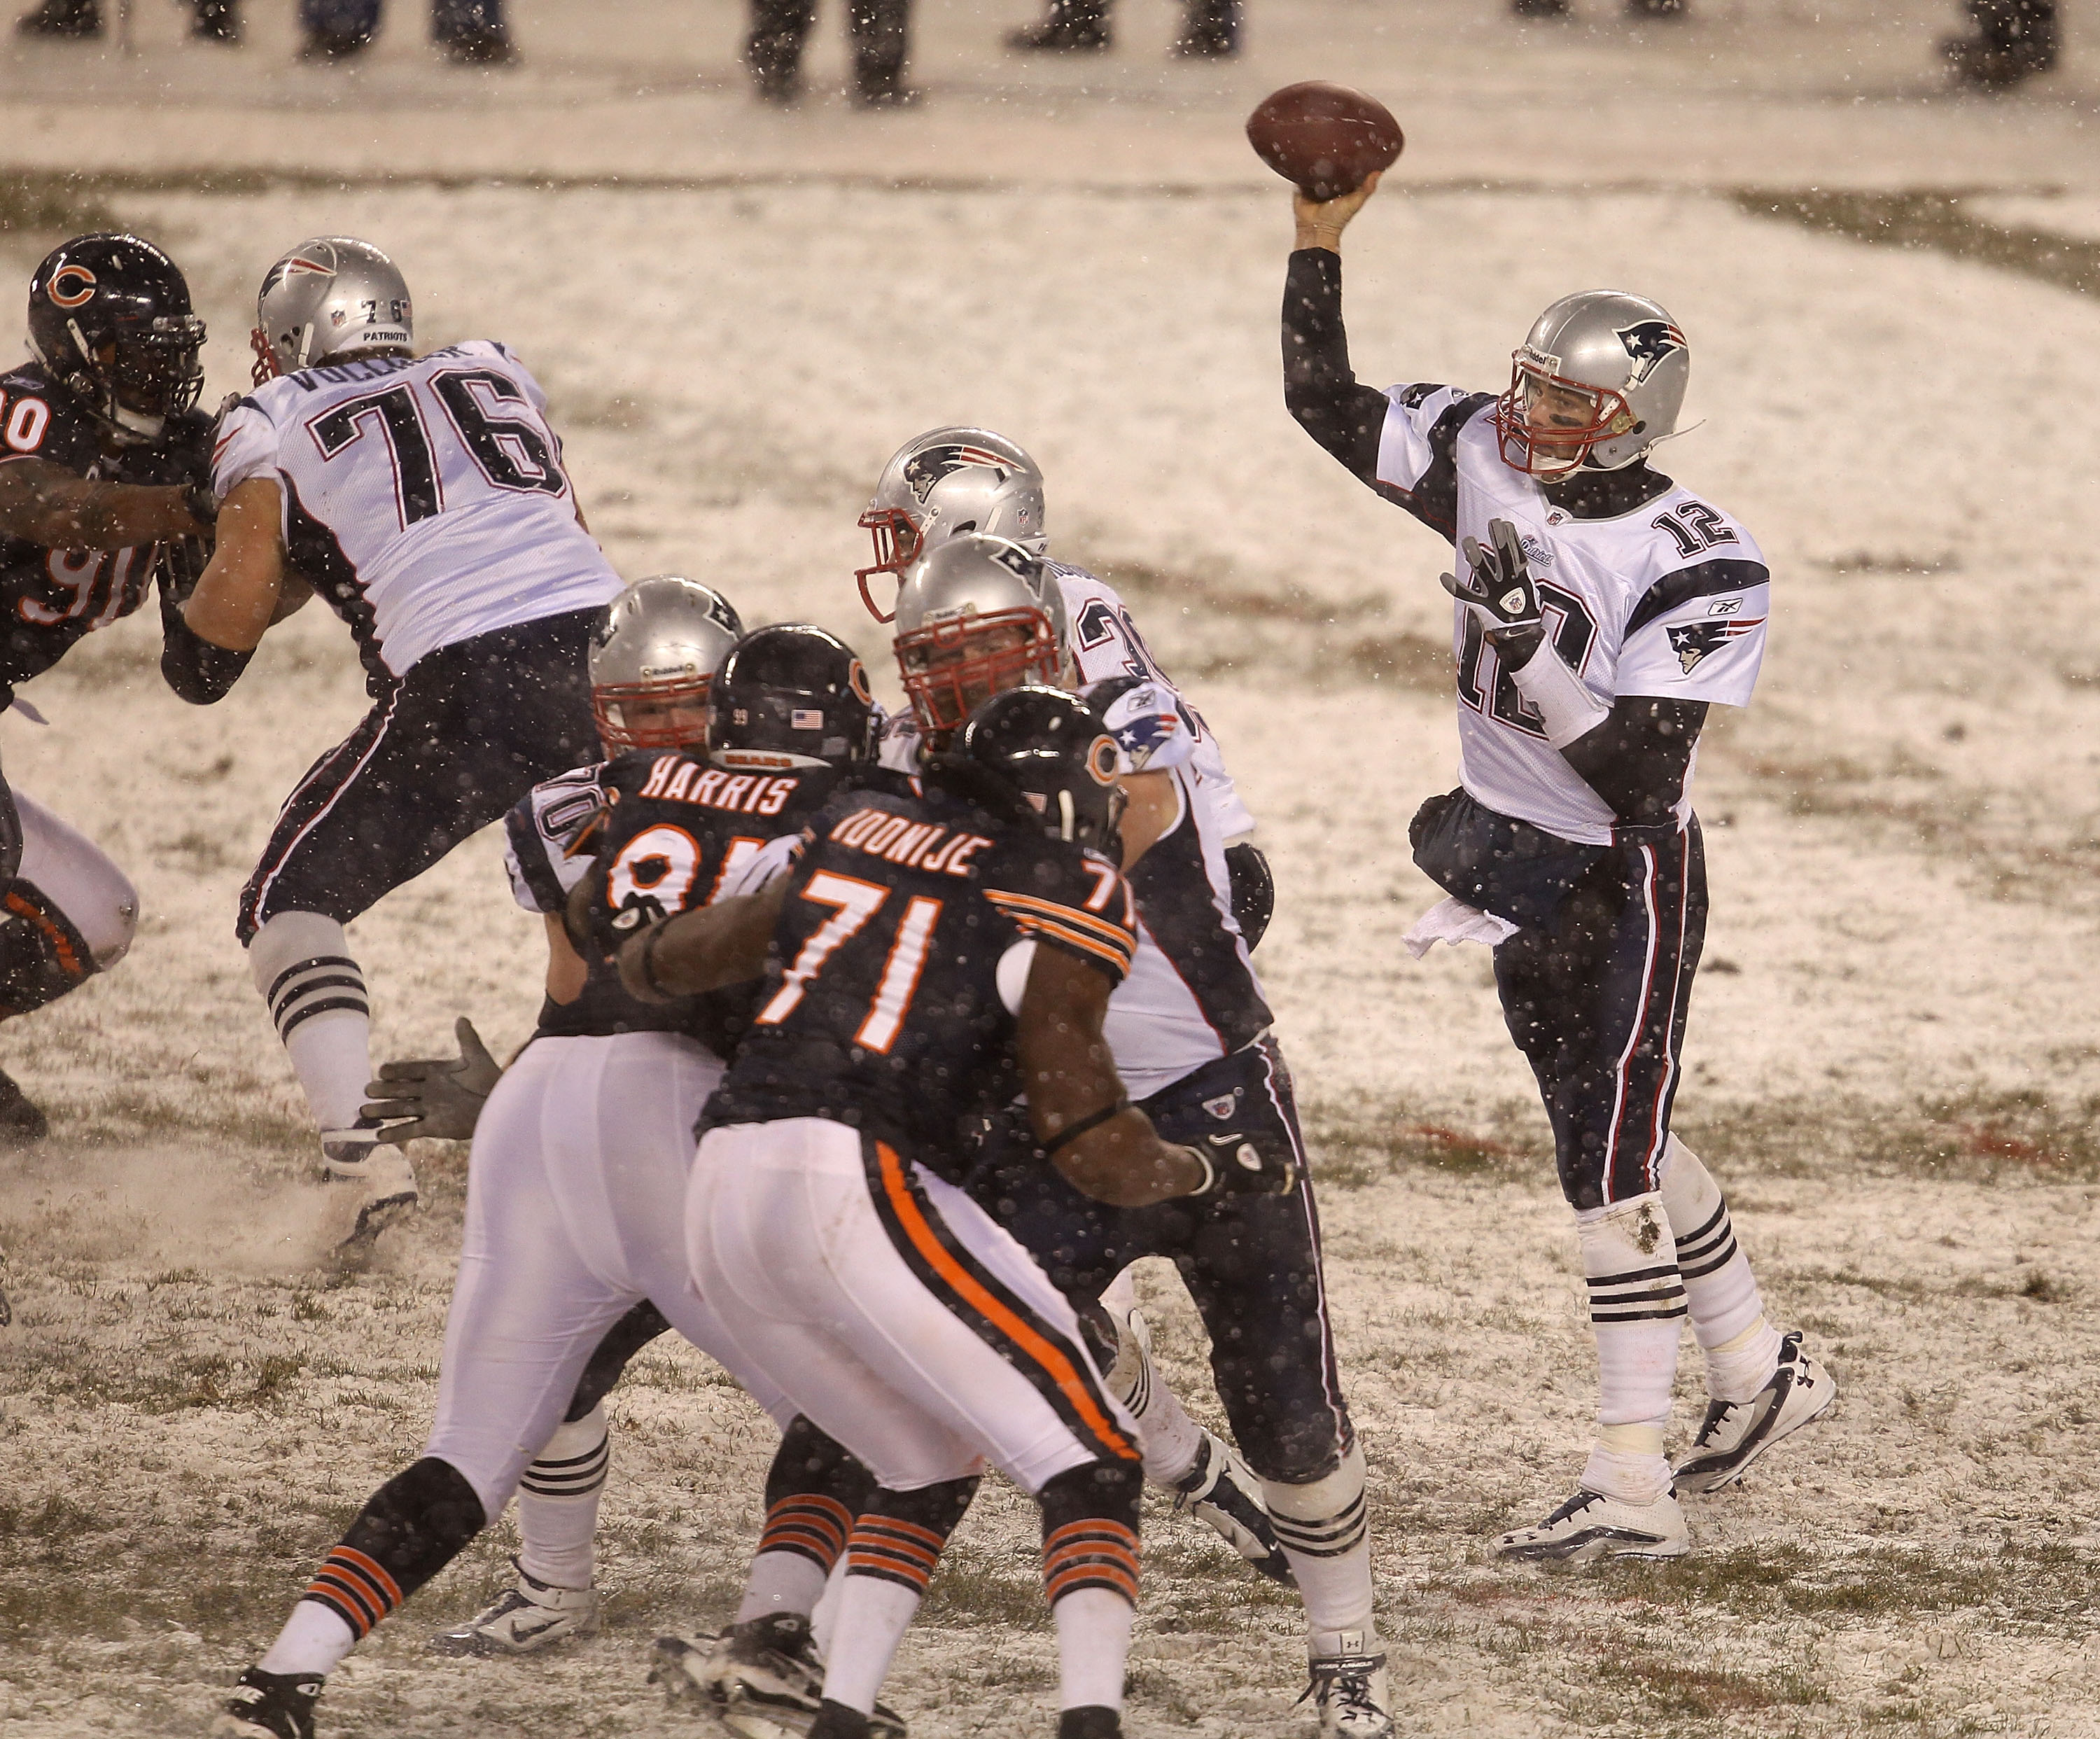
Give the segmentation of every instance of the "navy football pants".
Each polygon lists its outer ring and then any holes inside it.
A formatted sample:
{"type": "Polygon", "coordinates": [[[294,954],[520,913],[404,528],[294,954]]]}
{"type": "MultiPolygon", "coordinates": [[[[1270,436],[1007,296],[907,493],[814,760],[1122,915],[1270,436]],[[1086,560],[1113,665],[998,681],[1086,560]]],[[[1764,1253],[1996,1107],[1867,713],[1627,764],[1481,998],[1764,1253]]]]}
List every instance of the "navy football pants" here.
{"type": "Polygon", "coordinates": [[[1238,1448],[1260,1477],[1299,1485],[1333,1472],[1354,1440],[1335,1362],[1321,1271],[1319,1226],[1287,1068],[1273,1039],[1264,1036],[1140,1102],[1164,1141],[1202,1145],[1227,1135],[1296,1158],[1301,1181],[1287,1196],[1231,1195],[1199,1203],[1172,1200],[1136,1209],[1116,1208],[1081,1194],[1037,1156],[1023,1112],[996,1131],[997,1145],[965,1187],[1023,1245],[1076,1306],[1083,1309],[1131,1262],[1145,1256],[1168,1256],[1180,1269],[1211,1340],[1213,1376],[1238,1448]]]}
{"type": "Polygon", "coordinates": [[[1554,1133],[1559,1176],[1566,1198],[1577,1210],[1595,1208],[1654,1190],[1678,1080],[1689,997],[1703,942],[1708,898],[1701,832],[1695,818],[1684,832],[1661,843],[1615,846],[1581,878],[1555,914],[1552,930],[1522,929],[1495,950],[1495,976],[1509,1031],[1533,1066],[1554,1133]]]}
{"type": "Polygon", "coordinates": [[[602,757],[592,711],[586,661],[589,631],[601,612],[585,609],[491,632],[431,651],[385,691],[350,738],[318,759],[285,801],[240,903],[236,933],[244,947],[268,918],[288,910],[315,912],[346,924],[448,854],[457,844],[501,817],[537,782],[602,757]]]}

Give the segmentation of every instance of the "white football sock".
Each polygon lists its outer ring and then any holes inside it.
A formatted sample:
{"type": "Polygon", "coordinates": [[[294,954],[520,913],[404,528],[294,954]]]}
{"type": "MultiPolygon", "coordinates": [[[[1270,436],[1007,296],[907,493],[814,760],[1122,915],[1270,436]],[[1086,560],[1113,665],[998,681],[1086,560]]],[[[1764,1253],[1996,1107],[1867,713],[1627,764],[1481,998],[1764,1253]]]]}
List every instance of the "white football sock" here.
{"type": "Polygon", "coordinates": [[[520,1569],[536,1581],[565,1588],[580,1589],[592,1586],[594,1568],[594,1538],[599,1507],[609,1468],[609,1436],[602,1403],[580,1419],[561,1424],[522,1476],[517,1494],[517,1519],[522,1542],[518,1560],[520,1569]]]}
{"type": "Polygon", "coordinates": [[[1602,1209],[1577,1212],[1578,1234],[1600,1366],[1599,1435],[1582,1479],[1586,1488],[1634,1503],[1652,1503],[1670,1487],[1670,1469],[1662,1453],[1663,1431],[1668,1422],[1686,1303],[1668,1216],[1659,1193],[1648,1193],[1602,1209]]]}
{"type": "Polygon", "coordinates": [[[739,1624],[760,1618],[787,1613],[813,1614],[827,1586],[827,1572],[806,1556],[795,1552],[773,1551],[757,1553],[751,1561],[740,1602],[732,1622],[739,1624]]]}
{"type": "Polygon", "coordinates": [[[1081,1587],[1063,1596],[1052,1607],[1058,1645],[1061,1710],[1096,1706],[1119,1710],[1123,1707],[1127,1661],[1134,1614],[1130,1603],[1114,1592],[1099,1587],[1081,1587]]]}
{"type": "Polygon", "coordinates": [[[350,1652],[356,1640],[349,1626],[337,1613],[316,1600],[303,1599],[296,1603],[278,1637],[257,1665],[261,1671],[280,1675],[329,1674],[350,1652]]]}
{"type": "Polygon", "coordinates": [[[1121,1277],[1101,1296],[1116,1332],[1118,1348],[1114,1365],[1103,1376],[1110,1393],[1127,1406],[1138,1423],[1144,1477],[1155,1486],[1172,1493],[1193,1468],[1202,1446],[1202,1429],[1192,1420],[1149,1356],[1149,1334],[1131,1297],[1126,1278],[1121,1277]]]}
{"type": "Polygon", "coordinates": [[[1765,1317],[1759,1291],[1750,1265],[1736,1242],[1725,1198],[1702,1162],[1672,1134],[1666,1142],[1661,1167],[1661,1197],[1673,1227],[1685,1228],[1676,1246],[1695,1335],[1705,1354],[1709,1392],[1716,1399],[1743,1402],[1754,1397],[1776,1370],[1782,1337],[1765,1317]]]}
{"type": "Polygon", "coordinates": [[[249,961],[256,988],[262,996],[321,1131],[346,1129],[355,1124],[370,1078],[368,1000],[361,972],[351,956],[342,925],[319,914],[291,911],[279,914],[261,926],[248,947],[249,961]]]}
{"type": "Polygon", "coordinates": [[[1297,1485],[1264,1479],[1261,1485],[1274,1529],[1298,1583],[1310,1631],[1310,1653],[1316,1657],[1374,1649],[1374,1599],[1365,1491],[1365,1461],[1360,1442],[1352,1443],[1339,1468],[1316,1481],[1297,1485]]]}
{"type": "Polygon", "coordinates": [[[827,1652],[823,1696],[865,1713],[870,1712],[901,1640],[922,1599],[922,1589],[882,1577],[849,1573],[840,1586],[827,1652]]]}

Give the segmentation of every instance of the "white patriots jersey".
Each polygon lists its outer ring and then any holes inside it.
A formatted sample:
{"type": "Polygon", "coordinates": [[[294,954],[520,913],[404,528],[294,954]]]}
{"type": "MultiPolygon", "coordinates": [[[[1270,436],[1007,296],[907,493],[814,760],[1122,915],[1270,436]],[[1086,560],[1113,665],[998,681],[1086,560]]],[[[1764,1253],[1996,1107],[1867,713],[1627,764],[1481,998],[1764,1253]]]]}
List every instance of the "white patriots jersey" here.
{"type": "MultiPolygon", "coordinates": [[[[1127,874],[1138,909],[1137,946],[1130,972],[1110,994],[1103,1031],[1119,1075],[1133,1097],[1141,1099],[1251,1042],[1271,1024],[1272,1016],[1232,909],[1224,810],[1201,766],[1201,744],[1171,685],[1158,678],[1118,697],[1105,721],[1124,750],[1127,763],[1171,776],[1180,801],[1176,820],[1127,874]]],[[[907,711],[888,719],[880,744],[880,764],[894,772],[918,773],[921,739],[915,717],[907,711]]],[[[1102,678],[1125,673],[1118,662],[1101,671],[1102,678]]]]}
{"type": "Polygon", "coordinates": [[[528,912],[558,915],[563,911],[568,894],[593,866],[593,854],[574,849],[587,826],[605,806],[606,796],[602,779],[606,764],[602,762],[568,771],[536,785],[505,817],[505,870],[515,901],[528,912]]]}
{"type": "MultiPolygon", "coordinates": [[[[1617,519],[1579,519],[1550,501],[1536,480],[1502,461],[1491,420],[1493,395],[1463,395],[1445,386],[1392,387],[1378,463],[1378,488],[1459,546],[1466,536],[1490,547],[1489,519],[1504,519],[1518,528],[1540,596],[1552,647],[1603,704],[1626,695],[1744,706],[1749,703],[1764,654],[1770,577],[1758,546],[1739,522],[1682,488],[1672,488],[1617,519]]],[[[1454,609],[1462,783],[1478,802],[1574,842],[1610,844],[1616,820],[1607,805],[1546,740],[1542,722],[1499,664],[1471,608],[1454,609]]],[[[1689,769],[1676,816],[1681,827],[1692,814],[1689,769]]]]}
{"type": "Polygon", "coordinates": [[[1193,761],[1205,802],[1214,807],[1224,840],[1233,841],[1253,832],[1255,824],[1224,763],[1220,746],[1201,716],[1164,673],[1143,640],[1127,606],[1110,586],[1088,571],[1052,560],[1044,564],[1058,581],[1066,610],[1070,650],[1078,666],[1082,686],[1126,673],[1140,677],[1168,691],[1187,722],[1194,741],[1193,761]]]}
{"type": "Polygon", "coordinates": [[[281,487],[285,543],[291,563],[352,628],[368,669],[399,678],[429,651],[494,630],[609,602],[623,585],[598,545],[580,523],[540,386],[502,345],[473,340],[416,359],[389,356],[312,368],[269,382],[235,403],[219,427],[213,488],[221,499],[247,479],[267,477],[281,487]]]}

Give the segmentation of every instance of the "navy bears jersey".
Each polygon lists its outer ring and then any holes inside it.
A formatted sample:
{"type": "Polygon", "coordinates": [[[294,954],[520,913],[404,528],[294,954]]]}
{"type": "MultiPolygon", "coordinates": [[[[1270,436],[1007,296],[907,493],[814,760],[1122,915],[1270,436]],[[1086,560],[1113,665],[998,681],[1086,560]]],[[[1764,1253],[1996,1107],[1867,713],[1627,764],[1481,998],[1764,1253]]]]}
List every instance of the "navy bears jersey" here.
{"type": "MultiPolygon", "coordinates": [[[[147,595],[157,545],[148,544],[112,551],[52,550],[19,537],[0,535],[0,706],[13,687],[49,669],[81,638],[138,610],[147,595]]],[[[100,427],[38,364],[30,364],[0,377],[0,465],[24,457],[42,460],[88,479],[147,484],[176,483],[188,480],[169,440],[104,456],[100,427]]],[[[179,439],[193,432],[192,418],[171,419],[171,431],[179,439]]]]}
{"type": "Polygon", "coordinates": [[[761,1000],[727,1078],[710,1102],[702,1127],[820,1116],[893,1141],[911,1158],[952,1182],[964,1176],[983,1117],[1021,1094],[1011,1043],[1035,947],[1059,947],[1096,968],[1114,984],[1128,971],[1136,946],[1134,904],[1116,865],[1096,852],[1008,823],[935,788],[918,797],[863,789],[842,792],[814,819],[790,877],[761,1000]]]}
{"type": "Polygon", "coordinates": [[[662,1004],[645,1004],[628,995],[606,954],[651,922],[712,903],[770,841],[794,834],[836,789],[843,775],[830,767],[752,774],[713,769],[700,754],[645,749],[542,783],[507,816],[508,862],[515,895],[527,909],[559,915],[575,883],[602,864],[604,894],[593,907],[593,929],[602,950],[593,951],[583,993],[572,1003],[544,1002],[538,1033],[546,1036],[595,1036],[632,1031],[685,1031],[725,1058],[731,1055],[757,991],[756,982],[662,1004]]]}

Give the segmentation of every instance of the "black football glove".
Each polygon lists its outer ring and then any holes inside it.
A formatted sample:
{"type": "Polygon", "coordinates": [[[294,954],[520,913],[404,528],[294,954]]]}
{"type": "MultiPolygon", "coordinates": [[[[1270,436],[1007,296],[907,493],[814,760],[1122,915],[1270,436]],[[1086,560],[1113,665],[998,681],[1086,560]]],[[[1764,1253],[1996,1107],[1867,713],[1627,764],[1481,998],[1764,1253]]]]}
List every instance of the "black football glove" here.
{"type": "Polygon", "coordinates": [[[379,1078],[367,1084],[368,1101],[360,1107],[361,1115],[385,1121],[386,1140],[396,1143],[418,1138],[464,1141],[471,1139],[482,1107],[503,1072],[467,1017],[456,1021],[456,1035],[461,1054],[456,1058],[412,1059],[386,1061],[379,1067],[379,1078]]]}
{"type": "Polygon", "coordinates": [[[1542,609],[1517,529],[1507,520],[1494,519],[1488,522],[1492,548],[1484,549],[1470,535],[1462,541],[1461,551],[1469,568],[1463,581],[1448,573],[1440,576],[1446,590],[1461,602],[1474,609],[1491,634],[1528,638],[1542,632],[1542,609]]]}
{"type": "Polygon", "coordinates": [[[215,541],[209,536],[173,540],[158,544],[155,551],[152,576],[161,587],[164,600],[179,609],[190,598],[210,562],[215,541]]]}
{"type": "Polygon", "coordinates": [[[1286,1151],[1266,1150],[1240,1133],[1206,1135],[1200,1141],[1182,1145],[1181,1150],[1198,1161],[1205,1169],[1205,1181],[1181,1199],[1200,1200],[1238,1194],[1284,1195],[1296,1189],[1299,1170],[1295,1157],[1286,1151]]]}

